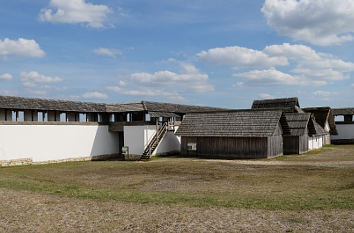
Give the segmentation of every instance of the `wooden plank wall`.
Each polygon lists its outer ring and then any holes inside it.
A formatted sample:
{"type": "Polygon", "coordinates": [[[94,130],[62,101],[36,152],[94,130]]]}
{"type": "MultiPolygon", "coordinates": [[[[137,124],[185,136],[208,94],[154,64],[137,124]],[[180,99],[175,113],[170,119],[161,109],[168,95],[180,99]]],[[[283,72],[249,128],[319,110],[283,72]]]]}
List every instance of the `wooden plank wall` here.
{"type": "MultiPolygon", "coordinates": [[[[181,144],[181,153],[188,155],[194,155],[221,158],[266,158],[270,156],[270,152],[273,155],[282,152],[282,146],[268,151],[268,141],[267,137],[262,138],[258,137],[246,138],[248,137],[239,138],[217,137],[182,137],[181,144]],[[187,144],[190,142],[197,142],[197,152],[191,152],[187,150],[187,144]]],[[[280,138],[276,137],[269,143],[272,145],[279,143],[280,139],[282,143],[281,135],[280,138]]]]}
{"type": "Polygon", "coordinates": [[[299,154],[301,154],[305,153],[309,151],[309,149],[308,142],[309,144],[308,136],[309,135],[305,134],[299,137],[299,154]]]}
{"type": "Polygon", "coordinates": [[[323,136],[323,145],[327,145],[332,143],[331,142],[330,134],[327,134],[323,136]]]}
{"type": "Polygon", "coordinates": [[[279,135],[277,136],[268,137],[268,158],[271,157],[273,157],[283,155],[283,136],[279,135]]]}
{"type": "Polygon", "coordinates": [[[284,136],[283,139],[283,150],[285,155],[294,154],[299,154],[299,136],[284,136]]]}

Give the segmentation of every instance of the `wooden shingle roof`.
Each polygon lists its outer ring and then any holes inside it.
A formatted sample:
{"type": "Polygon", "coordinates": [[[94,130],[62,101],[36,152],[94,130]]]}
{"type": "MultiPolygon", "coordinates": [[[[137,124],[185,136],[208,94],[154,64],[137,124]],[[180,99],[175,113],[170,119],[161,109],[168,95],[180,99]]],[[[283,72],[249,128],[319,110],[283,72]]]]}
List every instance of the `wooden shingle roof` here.
{"type": "Polygon", "coordinates": [[[140,101],[142,102],[128,103],[119,103],[107,104],[107,112],[120,112],[143,111],[149,112],[170,113],[176,113],[183,114],[193,112],[203,112],[212,111],[225,110],[225,109],[213,107],[209,107],[192,105],[187,105],[167,103],[158,102],[144,101],[140,101]]]}
{"type": "Polygon", "coordinates": [[[0,96],[0,109],[25,110],[52,111],[80,112],[85,113],[95,112],[99,113],[106,112],[110,113],[129,112],[157,112],[162,116],[171,113],[183,114],[193,112],[201,112],[223,110],[222,108],[199,106],[164,103],[145,101],[129,103],[111,103],[107,104],[101,103],[95,103],[74,101],[32,98],[28,98],[8,96],[0,96]]]}
{"type": "Polygon", "coordinates": [[[30,110],[47,111],[49,110],[73,112],[105,112],[105,104],[96,103],[82,102],[73,101],[59,100],[54,100],[35,98],[28,98],[8,96],[0,96],[0,108],[10,109],[17,110],[30,110]]]}
{"type": "Polygon", "coordinates": [[[144,104],[143,106],[142,102],[135,102],[133,103],[116,103],[106,104],[106,111],[109,112],[117,112],[115,113],[124,112],[134,112],[145,111],[144,104]]]}
{"type": "Polygon", "coordinates": [[[306,112],[311,113],[315,119],[316,122],[323,128],[327,127],[326,126],[326,123],[327,121],[330,128],[330,134],[335,135],[337,135],[337,131],[335,123],[334,116],[330,107],[312,107],[310,108],[303,108],[303,111],[306,112]]]}
{"type": "Polygon", "coordinates": [[[313,135],[317,135],[319,136],[328,134],[328,132],[327,132],[317,123],[315,119],[312,118],[312,121],[309,121],[313,123],[314,132],[310,132],[312,131],[310,128],[309,132],[310,131],[309,133],[313,135]]]}
{"type": "Polygon", "coordinates": [[[305,134],[306,132],[307,126],[309,122],[311,115],[310,113],[286,113],[285,116],[289,126],[291,136],[301,136],[305,134]]]}
{"type": "Polygon", "coordinates": [[[300,108],[298,99],[297,97],[294,97],[290,98],[285,98],[273,99],[259,100],[255,100],[252,105],[252,109],[280,109],[284,111],[284,112],[293,113],[301,113],[302,111],[300,108]]]}
{"type": "Polygon", "coordinates": [[[334,116],[341,115],[354,115],[354,108],[334,108],[336,109],[332,109],[333,114],[334,116]]]}
{"type": "Polygon", "coordinates": [[[146,111],[153,112],[164,112],[181,113],[202,112],[206,112],[224,110],[226,110],[222,108],[210,107],[194,105],[188,105],[176,104],[166,103],[156,102],[146,101],[142,101],[146,111]]]}
{"type": "Polygon", "coordinates": [[[176,135],[198,137],[265,137],[272,136],[275,132],[282,116],[283,116],[282,111],[263,111],[241,110],[239,111],[229,111],[209,113],[192,113],[186,115],[176,133],[176,135]]]}

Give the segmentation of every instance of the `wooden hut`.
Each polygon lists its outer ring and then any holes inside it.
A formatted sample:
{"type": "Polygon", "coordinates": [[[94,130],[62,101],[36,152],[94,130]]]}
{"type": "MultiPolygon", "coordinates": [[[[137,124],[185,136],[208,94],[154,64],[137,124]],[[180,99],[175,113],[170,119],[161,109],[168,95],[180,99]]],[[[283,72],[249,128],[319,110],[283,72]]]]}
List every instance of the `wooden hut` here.
{"type": "Polygon", "coordinates": [[[324,145],[329,144],[331,144],[331,140],[330,135],[336,135],[338,134],[335,123],[334,116],[330,107],[314,107],[310,108],[303,108],[303,111],[306,112],[311,113],[316,122],[324,129],[323,142],[324,145]]]}
{"type": "Polygon", "coordinates": [[[229,111],[209,113],[191,113],[186,115],[175,135],[181,136],[181,153],[200,156],[231,158],[266,158],[283,155],[283,133],[288,134],[289,130],[284,114],[280,111],[238,110],[240,111],[229,111]]]}
{"type": "Polygon", "coordinates": [[[308,145],[309,145],[308,141],[309,133],[309,128],[312,129],[309,126],[310,122],[311,114],[307,113],[286,113],[285,115],[290,131],[290,135],[284,135],[283,139],[284,153],[285,154],[301,154],[307,152],[309,149],[308,145]]]}
{"type": "Polygon", "coordinates": [[[310,113],[286,113],[285,115],[290,131],[290,135],[283,135],[284,154],[301,154],[309,151],[309,150],[321,148],[324,144],[323,139],[327,132],[318,124],[310,113]]]}

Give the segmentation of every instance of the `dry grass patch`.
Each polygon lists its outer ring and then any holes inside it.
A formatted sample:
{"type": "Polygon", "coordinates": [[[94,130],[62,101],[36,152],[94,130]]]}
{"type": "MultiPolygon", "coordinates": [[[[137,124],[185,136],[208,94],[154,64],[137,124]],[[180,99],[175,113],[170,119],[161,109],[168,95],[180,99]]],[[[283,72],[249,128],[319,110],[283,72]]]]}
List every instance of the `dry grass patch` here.
{"type": "Polygon", "coordinates": [[[102,201],[90,199],[80,199],[20,191],[0,189],[0,232],[175,232],[260,232],[352,232],[354,228],[353,220],[354,212],[349,210],[303,210],[299,211],[283,210],[240,209],[217,207],[192,207],[181,205],[159,205],[132,203],[112,201],[102,201]]]}
{"type": "Polygon", "coordinates": [[[330,209],[354,209],[354,191],[353,186],[354,166],[314,166],[318,163],[324,162],[330,165],[345,157],[348,163],[354,161],[354,146],[334,146],[320,153],[297,156],[287,157],[287,161],[275,161],[275,165],[268,161],[258,164],[252,161],[234,161],[210,160],[190,158],[163,158],[147,162],[129,162],[115,161],[93,162],[78,162],[32,166],[0,168],[0,187],[18,190],[25,190],[40,193],[81,198],[97,199],[108,201],[121,201],[141,203],[164,204],[179,204],[189,206],[216,206],[275,210],[330,209]]]}

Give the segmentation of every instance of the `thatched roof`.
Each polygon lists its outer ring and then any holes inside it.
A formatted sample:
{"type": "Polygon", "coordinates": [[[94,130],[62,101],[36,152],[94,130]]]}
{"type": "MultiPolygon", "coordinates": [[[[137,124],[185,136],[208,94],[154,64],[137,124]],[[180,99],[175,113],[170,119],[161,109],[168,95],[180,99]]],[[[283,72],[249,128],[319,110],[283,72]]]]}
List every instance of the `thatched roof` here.
{"type": "Polygon", "coordinates": [[[325,128],[327,121],[330,128],[330,134],[334,135],[338,135],[335,123],[334,116],[330,107],[312,107],[310,108],[303,108],[303,111],[306,112],[311,113],[315,119],[318,124],[323,128],[325,128]]]}
{"type": "Polygon", "coordinates": [[[54,100],[35,98],[29,98],[6,96],[0,96],[0,108],[6,109],[21,110],[29,110],[48,111],[53,110],[57,111],[78,112],[105,112],[105,105],[97,103],[81,102],[61,100],[54,100]]]}
{"type": "Polygon", "coordinates": [[[354,108],[334,108],[336,109],[332,109],[333,114],[334,116],[341,115],[354,115],[354,108]]]}
{"type": "Polygon", "coordinates": [[[238,111],[228,111],[209,113],[192,113],[186,115],[176,133],[176,135],[185,136],[208,137],[266,137],[274,135],[274,134],[281,119],[286,120],[282,112],[283,111],[265,111],[243,110],[238,111]]]}
{"type": "Polygon", "coordinates": [[[285,116],[289,126],[291,136],[301,136],[305,134],[311,115],[310,113],[286,113],[285,116]]]}
{"type": "Polygon", "coordinates": [[[298,99],[297,97],[293,97],[291,98],[285,98],[273,99],[259,100],[255,100],[252,105],[252,109],[279,109],[285,112],[292,113],[301,113],[302,111],[300,108],[298,99]]]}

